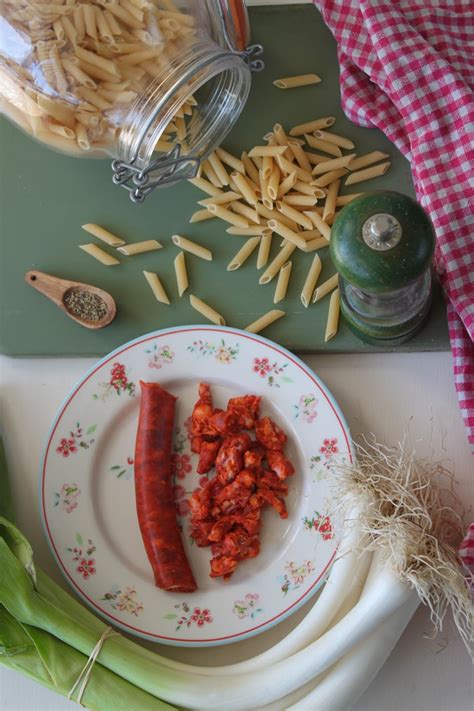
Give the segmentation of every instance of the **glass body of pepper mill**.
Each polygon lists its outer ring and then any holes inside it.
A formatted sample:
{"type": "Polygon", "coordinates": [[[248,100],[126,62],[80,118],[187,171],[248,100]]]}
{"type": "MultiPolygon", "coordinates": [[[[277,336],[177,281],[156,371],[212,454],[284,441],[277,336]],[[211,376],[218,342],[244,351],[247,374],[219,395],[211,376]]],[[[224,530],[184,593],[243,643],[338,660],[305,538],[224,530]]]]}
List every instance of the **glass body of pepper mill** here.
{"type": "Polygon", "coordinates": [[[435,242],[434,230],[428,216],[417,202],[408,196],[392,191],[378,191],[361,195],[344,207],[335,221],[331,231],[330,252],[338,273],[341,299],[341,311],[348,325],[355,334],[363,340],[374,345],[395,346],[413,337],[422,326],[429,312],[431,301],[432,282],[431,263],[435,242]]]}

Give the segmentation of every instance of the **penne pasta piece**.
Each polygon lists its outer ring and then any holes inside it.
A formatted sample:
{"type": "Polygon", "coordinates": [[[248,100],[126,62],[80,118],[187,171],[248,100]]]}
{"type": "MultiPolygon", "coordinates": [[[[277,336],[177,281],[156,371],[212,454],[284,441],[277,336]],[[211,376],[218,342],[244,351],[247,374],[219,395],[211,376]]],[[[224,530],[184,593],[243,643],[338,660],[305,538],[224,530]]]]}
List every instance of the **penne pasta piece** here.
{"type": "Polygon", "coordinates": [[[268,193],[268,179],[264,177],[263,172],[264,171],[260,171],[260,182],[261,198],[264,206],[271,210],[273,209],[273,201],[270,197],[268,193]]]}
{"type": "Polygon", "coordinates": [[[92,105],[102,111],[106,110],[112,107],[112,104],[104,98],[97,92],[84,86],[76,87],[76,92],[79,96],[83,98],[92,105]]]}
{"type": "Polygon", "coordinates": [[[286,152],[286,147],[277,145],[269,145],[265,146],[254,146],[248,154],[249,158],[260,157],[262,158],[267,157],[273,157],[281,155],[286,152]]]}
{"type": "Polygon", "coordinates": [[[311,133],[317,130],[331,127],[335,122],[335,117],[325,117],[302,124],[296,126],[291,129],[289,135],[293,137],[298,137],[303,135],[307,133],[311,133]]]}
{"type": "Polygon", "coordinates": [[[107,9],[119,20],[128,27],[136,29],[143,29],[143,22],[138,19],[131,14],[117,3],[112,2],[107,4],[107,9]]]}
{"type": "Polygon", "coordinates": [[[114,39],[112,31],[108,24],[107,20],[103,12],[100,8],[96,8],[96,22],[98,33],[101,39],[108,44],[114,44],[114,39]]]}
{"type": "Polygon", "coordinates": [[[320,176],[311,183],[311,185],[322,188],[328,185],[337,179],[347,174],[347,169],[343,168],[330,171],[320,176]]]}
{"type": "Polygon", "coordinates": [[[257,258],[257,269],[263,268],[268,262],[269,257],[271,249],[272,239],[272,232],[268,229],[262,233],[261,239],[259,244],[259,248],[257,258]]]}
{"type": "Polygon", "coordinates": [[[48,127],[48,131],[57,135],[70,139],[75,139],[76,135],[75,130],[71,129],[67,127],[51,124],[48,127]]]}
{"type": "Polygon", "coordinates": [[[206,207],[210,204],[214,204],[219,205],[230,203],[237,201],[241,198],[241,194],[233,191],[226,191],[228,192],[223,192],[219,195],[213,196],[197,202],[200,206],[206,207]]]}
{"type": "Polygon", "coordinates": [[[95,244],[90,243],[88,244],[79,245],[79,248],[106,266],[110,266],[115,265],[120,263],[118,259],[117,259],[95,244]]]}
{"type": "Polygon", "coordinates": [[[345,137],[329,132],[319,129],[318,129],[313,132],[313,135],[317,138],[323,139],[340,147],[351,150],[355,147],[353,142],[345,137]]]}
{"type": "Polygon", "coordinates": [[[305,215],[309,218],[316,229],[320,231],[321,235],[329,241],[331,232],[330,228],[318,212],[315,210],[313,211],[305,211],[305,215]]]}
{"type": "Polygon", "coordinates": [[[290,140],[288,144],[291,151],[299,166],[304,170],[310,173],[312,172],[311,164],[305,152],[301,146],[297,143],[290,140]]]}
{"type": "Polygon", "coordinates": [[[140,242],[126,244],[117,248],[117,250],[126,256],[133,256],[139,254],[157,250],[162,248],[162,245],[156,240],[145,240],[140,242]]]}
{"type": "Polygon", "coordinates": [[[336,200],[336,205],[337,207],[344,206],[348,204],[358,197],[364,194],[362,193],[355,193],[353,194],[349,194],[342,196],[338,196],[336,200]]]}
{"type": "Polygon", "coordinates": [[[319,301],[332,291],[338,287],[338,283],[339,275],[336,273],[331,277],[321,284],[314,292],[312,301],[315,303],[319,301]]]}
{"type": "Polygon", "coordinates": [[[222,163],[228,165],[232,170],[245,175],[246,171],[243,161],[234,156],[222,148],[220,147],[215,150],[222,163]]]}
{"type": "Polygon", "coordinates": [[[304,251],[308,253],[322,249],[329,246],[329,242],[324,237],[320,236],[315,238],[311,240],[306,243],[306,247],[304,251]]]}
{"type": "Polygon", "coordinates": [[[232,235],[247,236],[253,236],[260,235],[266,232],[266,231],[270,232],[269,228],[265,225],[254,225],[246,228],[236,227],[233,226],[226,229],[227,233],[232,235]]]}
{"type": "Polygon", "coordinates": [[[297,175],[295,171],[294,171],[289,175],[281,182],[279,186],[277,195],[277,199],[281,199],[294,187],[297,180],[297,175]]]}
{"type": "Polygon", "coordinates": [[[75,45],[79,40],[78,36],[78,32],[75,26],[67,16],[62,16],[60,21],[62,25],[65,34],[68,38],[72,45],[75,45]]]}
{"type": "Polygon", "coordinates": [[[281,175],[280,170],[276,164],[274,164],[272,172],[268,180],[267,191],[269,197],[273,202],[277,199],[280,183],[280,179],[281,175]]]}
{"type": "Polygon", "coordinates": [[[122,30],[116,19],[109,9],[104,10],[104,15],[109,27],[114,35],[118,36],[124,33],[122,30]]]}
{"type": "Polygon", "coordinates": [[[210,204],[207,208],[211,213],[217,217],[237,227],[241,227],[245,228],[250,226],[248,220],[242,216],[238,214],[234,213],[226,208],[220,205],[210,204]]]}
{"type": "Polygon", "coordinates": [[[291,206],[304,207],[314,207],[317,203],[318,199],[315,195],[311,196],[307,195],[301,195],[297,193],[293,194],[288,194],[283,197],[282,200],[283,203],[291,206]]]}
{"type": "Polygon", "coordinates": [[[285,311],[275,310],[271,310],[252,323],[245,327],[246,331],[254,334],[258,333],[285,315],[285,311]]]}
{"type": "Polygon", "coordinates": [[[85,4],[82,6],[85,25],[85,31],[88,36],[96,40],[98,39],[96,23],[96,19],[95,6],[85,4]]]}
{"type": "Polygon", "coordinates": [[[202,171],[206,177],[213,185],[219,189],[223,187],[223,186],[214,169],[208,159],[201,162],[202,171]]]}
{"type": "Polygon", "coordinates": [[[215,187],[208,181],[203,178],[193,178],[188,180],[189,182],[204,192],[212,196],[221,195],[223,191],[220,189],[215,187]]]}
{"type": "Polygon", "coordinates": [[[317,150],[324,151],[322,152],[327,153],[336,157],[342,157],[342,152],[339,147],[334,144],[328,142],[309,134],[305,134],[305,138],[309,146],[317,150]]]}
{"type": "Polygon", "coordinates": [[[301,295],[301,301],[304,307],[307,308],[311,302],[312,297],[319,277],[322,269],[322,264],[319,256],[316,254],[312,261],[312,263],[305,280],[301,295]]]}
{"type": "Polygon", "coordinates": [[[291,160],[292,153],[288,145],[288,138],[281,124],[276,123],[273,128],[273,134],[276,140],[276,144],[282,146],[286,146],[287,149],[283,155],[289,160],[291,160]]]}
{"type": "Polygon", "coordinates": [[[336,288],[331,295],[329,306],[326,328],[325,335],[325,344],[337,334],[340,311],[340,303],[339,288],[336,288]]]}
{"type": "Polygon", "coordinates": [[[102,227],[94,223],[89,223],[82,225],[82,229],[92,235],[101,240],[110,246],[115,247],[119,247],[126,244],[126,241],[102,227]]]}
{"type": "Polygon", "coordinates": [[[273,82],[274,86],[281,89],[287,89],[310,85],[320,83],[321,79],[318,75],[314,74],[304,74],[295,76],[278,79],[273,82]]]}
{"type": "Polygon", "coordinates": [[[389,154],[384,153],[379,151],[374,151],[367,154],[354,158],[349,167],[351,171],[359,170],[384,159],[389,158],[389,154]]]}
{"type": "Polygon", "coordinates": [[[183,297],[182,296],[189,286],[189,284],[185,260],[185,256],[183,251],[179,252],[174,261],[174,265],[179,297],[183,297]]]}
{"type": "Polygon", "coordinates": [[[291,256],[297,247],[291,243],[287,243],[279,252],[270,263],[265,271],[259,279],[259,284],[263,285],[268,283],[276,276],[283,265],[291,256]]]}
{"type": "Polygon", "coordinates": [[[342,157],[320,163],[313,168],[312,173],[314,175],[320,175],[336,169],[345,168],[350,167],[350,164],[356,154],[354,153],[342,157]]]}
{"type": "Polygon", "coordinates": [[[329,184],[328,192],[326,198],[323,214],[323,219],[325,222],[329,219],[334,218],[335,213],[336,201],[341,181],[338,179],[329,184]]]}
{"type": "Polygon", "coordinates": [[[300,249],[304,250],[306,246],[306,242],[305,238],[282,223],[280,221],[271,219],[268,223],[268,227],[274,232],[281,236],[291,244],[299,248],[300,249]]]}
{"type": "Polygon", "coordinates": [[[204,208],[193,213],[189,221],[190,223],[194,223],[208,220],[216,218],[217,216],[213,214],[206,208],[204,208]]]}
{"type": "Polygon", "coordinates": [[[349,185],[353,184],[374,178],[374,177],[378,177],[386,173],[392,163],[389,161],[384,163],[351,173],[346,179],[344,184],[349,185]]]}
{"type": "Polygon", "coordinates": [[[76,135],[76,140],[78,145],[82,150],[86,151],[90,150],[90,142],[86,126],[78,122],[75,129],[76,135]]]}
{"type": "Polygon", "coordinates": [[[73,20],[76,31],[77,40],[78,42],[82,41],[85,35],[85,23],[83,11],[83,5],[75,5],[73,12],[73,20]]]}
{"type": "Polygon", "coordinates": [[[280,269],[275,290],[273,302],[274,304],[278,303],[283,300],[286,296],[288,287],[289,280],[291,275],[292,266],[292,262],[288,261],[280,269]]]}
{"type": "Polygon", "coordinates": [[[232,202],[230,206],[234,212],[241,215],[251,222],[257,224],[255,225],[260,225],[261,221],[259,214],[255,210],[244,204],[238,201],[232,202]]]}
{"type": "Polygon", "coordinates": [[[231,174],[231,177],[243,197],[249,204],[254,205],[259,202],[258,197],[253,186],[250,183],[247,177],[243,175],[236,171],[231,174]]]}
{"type": "Polygon", "coordinates": [[[263,161],[261,172],[265,180],[268,181],[272,173],[274,164],[273,157],[269,156],[264,156],[263,161]]]}
{"type": "Polygon", "coordinates": [[[97,85],[95,81],[90,77],[77,65],[67,59],[63,59],[62,64],[67,73],[71,75],[78,83],[83,85],[91,89],[96,89],[97,85]]]}
{"type": "Polygon", "coordinates": [[[259,202],[255,207],[257,213],[268,220],[272,219],[276,219],[292,229],[297,230],[299,226],[295,222],[276,210],[272,209],[268,209],[266,206],[259,202]]]}
{"type": "Polygon", "coordinates": [[[297,180],[294,186],[294,191],[305,195],[312,196],[321,197],[320,192],[319,194],[319,189],[309,183],[297,180]]]}
{"type": "Polygon", "coordinates": [[[216,174],[222,185],[226,186],[229,185],[229,176],[217,153],[214,152],[210,154],[208,161],[213,168],[216,174]]]}
{"type": "Polygon", "coordinates": [[[214,324],[222,326],[226,325],[225,319],[219,313],[206,303],[194,295],[190,295],[190,303],[191,307],[197,311],[206,318],[214,324]]]}
{"type": "Polygon", "coordinates": [[[162,284],[157,274],[153,272],[143,271],[143,273],[155,296],[158,301],[165,304],[170,305],[170,301],[162,284]]]}
{"type": "Polygon", "coordinates": [[[313,153],[306,151],[305,150],[305,154],[308,159],[308,160],[311,165],[318,165],[323,162],[326,162],[329,158],[320,154],[313,153]]]}
{"type": "MultiPolygon", "coordinates": [[[[115,62],[112,61],[90,51],[76,45],[74,50],[77,57],[91,65],[98,67],[113,76],[120,77],[120,74],[115,62]]],[[[93,6],[84,5],[84,8],[93,6]]]]}
{"type": "Polygon", "coordinates": [[[259,244],[261,238],[257,236],[249,238],[235,255],[230,262],[227,267],[227,271],[232,271],[236,270],[242,266],[259,244]]]}
{"type": "Polygon", "coordinates": [[[280,168],[283,173],[290,174],[293,172],[296,172],[298,180],[302,182],[310,183],[313,178],[310,172],[303,170],[300,166],[293,163],[289,161],[282,156],[277,156],[276,161],[280,168]]]}
{"type": "Polygon", "coordinates": [[[173,243],[178,247],[183,250],[208,261],[212,261],[212,252],[208,249],[180,235],[173,235],[172,238],[173,243]]]}
{"type": "Polygon", "coordinates": [[[312,227],[312,223],[310,219],[305,215],[296,210],[288,204],[281,201],[282,202],[278,202],[276,206],[278,211],[283,215],[292,220],[309,231],[312,227]]]}
{"type": "Polygon", "coordinates": [[[245,170],[244,176],[246,174],[255,184],[259,184],[259,173],[258,169],[253,161],[249,158],[247,153],[243,152],[241,155],[242,162],[244,166],[245,170]]]}

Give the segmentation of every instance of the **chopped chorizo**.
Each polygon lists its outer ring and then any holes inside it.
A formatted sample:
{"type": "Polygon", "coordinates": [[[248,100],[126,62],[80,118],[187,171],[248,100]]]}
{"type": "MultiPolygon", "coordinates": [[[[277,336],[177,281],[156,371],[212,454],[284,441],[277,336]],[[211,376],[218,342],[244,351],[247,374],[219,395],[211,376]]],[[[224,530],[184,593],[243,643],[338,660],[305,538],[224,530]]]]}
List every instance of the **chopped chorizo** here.
{"type": "Polygon", "coordinates": [[[232,482],[239,472],[243,467],[243,457],[244,453],[249,447],[251,441],[249,434],[244,433],[229,437],[224,440],[217,456],[215,465],[218,479],[224,485],[232,482]]]}
{"type": "Polygon", "coordinates": [[[228,404],[228,410],[234,412],[238,417],[238,423],[242,429],[253,429],[258,418],[259,414],[259,409],[261,400],[261,396],[250,395],[246,395],[229,399],[228,404]]]}
{"type": "Polygon", "coordinates": [[[272,450],[268,450],[267,457],[269,468],[282,480],[294,474],[295,470],[291,462],[286,458],[282,452],[272,450]]]}
{"type": "Polygon", "coordinates": [[[256,422],[255,427],[255,432],[257,441],[268,450],[272,450],[283,451],[287,440],[286,436],[282,429],[277,425],[268,417],[264,417],[256,422]]]}
{"type": "Polygon", "coordinates": [[[202,441],[199,453],[199,459],[197,467],[197,473],[201,475],[209,472],[212,468],[214,464],[221,445],[221,440],[216,440],[212,441],[202,441]]]}

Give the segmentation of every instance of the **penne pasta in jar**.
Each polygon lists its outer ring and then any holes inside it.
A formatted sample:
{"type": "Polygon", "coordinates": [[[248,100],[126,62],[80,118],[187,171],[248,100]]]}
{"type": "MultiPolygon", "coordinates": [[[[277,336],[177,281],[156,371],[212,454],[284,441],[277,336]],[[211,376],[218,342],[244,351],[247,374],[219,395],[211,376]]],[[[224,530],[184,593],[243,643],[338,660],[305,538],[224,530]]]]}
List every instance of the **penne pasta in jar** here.
{"type": "MultiPolygon", "coordinates": [[[[201,0],[181,0],[170,11],[162,0],[64,0],[50,4],[33,0],[6,0],[2,5],[2,42],[0,48],[0,107],[7,117],[29,134],[53,148],[74,156],[109,157],[119,160],[114,165],[118,184],[126,184],[133,200],[140,203],[152,188],[132,183],[133,172],[127,173],[122,164],[131,164],[145,171],[163,153],[174,151],[168,160],[176,162],[175,179],[190,179],[196,176],[200,162],[206,157],[212,170],[204,174],[217,187],[228,186],[230,169],[244,175],[244,162],[223,149],[216,150],[244,107],[250,86],[250,70],[240,55],[239,42],[247,42],[248,26],[243,6],[243,18],[224,19],[216,6],[203,13],[201,0]],[[98,119],[95,125],[90,124],[77,135],[75,127],[85,110],[98,119]],[[24,96],[39,109],[34,125],[28,118],[24,96]],[[18,37],[32,49],[27,52],[17,52],[18,37]],[[194,96],[199,88],[199,99],[194,96]],[[189,155],[189,160],[178,159],[189,155]]],[[[153,177],[169,177],[169,162],[167,166],[153,165],[153,177]]]]}

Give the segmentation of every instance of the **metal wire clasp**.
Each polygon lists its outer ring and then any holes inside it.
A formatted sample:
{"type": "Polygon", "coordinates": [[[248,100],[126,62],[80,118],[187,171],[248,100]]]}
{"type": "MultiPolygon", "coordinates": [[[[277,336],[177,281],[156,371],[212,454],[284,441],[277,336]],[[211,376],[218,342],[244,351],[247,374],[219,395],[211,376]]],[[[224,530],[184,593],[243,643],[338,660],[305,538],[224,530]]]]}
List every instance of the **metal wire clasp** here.
{"type": "Polygon", "coordinates": [[[168,153],[160,157],[144,168],[138,168],[135,164],[136,156],[128,163],[118,160],[112,162],[113,175],[112,180],[114,184],[122,187],[129,191],[130,199],[135,203],[143,203],[148,194],[158,187],[178,181],[183,175],[177,175],[179,167],[189,164],[189,170],[186,175],[187,179],[195,178],[202,161],[198,157],[181,156],[181,146],[177,143],[168,153]]]}
{"type": "Polygon", "coordinates": [[[264,52],[264,47],[260,44],[254,44],[249,46],[242,52],[238,52],[238,53],[249,67],[251,72],[256,73],[263,71],[265,67],[264,61],[257,58],[262,56],[264,52]]]}

